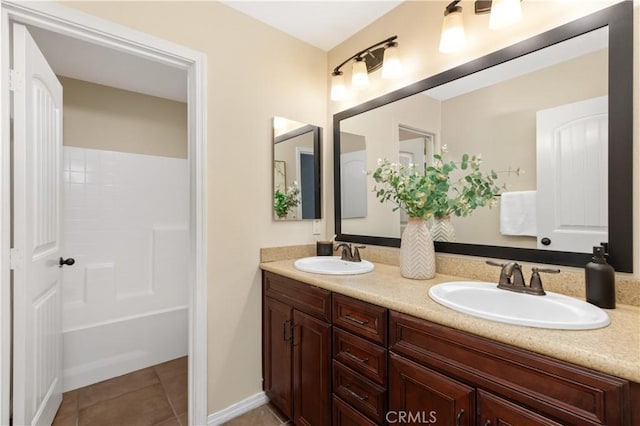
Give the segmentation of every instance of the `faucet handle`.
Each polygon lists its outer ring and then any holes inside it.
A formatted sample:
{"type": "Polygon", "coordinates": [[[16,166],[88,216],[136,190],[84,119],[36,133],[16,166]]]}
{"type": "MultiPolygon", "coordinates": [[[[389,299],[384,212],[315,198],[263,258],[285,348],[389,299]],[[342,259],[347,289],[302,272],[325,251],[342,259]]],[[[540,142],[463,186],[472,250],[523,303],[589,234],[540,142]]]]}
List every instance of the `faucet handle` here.
{"type": "Polygon", "coordinates": [[[362,245],[358,246],[354,246],[353,249],[353,253],[352,258],[354,262],[359,262],[362,260],[360,254],[359,249],[366,249],[366,246],[362,245]]]}
{"type": "Polygon", "coordinates": [[[510,277],[511,275],[511,271],[507,272],[507,268],[514,264],[513,262],[503,263],[491,260],[487,260],[486,262],[488,265],[501,267],[500,278],[499,276],[498,287],[501,288],[508,286],[511,286],[511,281],[510,277]]]}
{"type": "Polygon", "coordinates": [[[496,266],[504,268],[507,264],[508,263],[502,263],[495,261],[491,260],[487,260],[486,263],[487,264],[492,266],[496,266]]]}
{"type": "Polygon", "coordinates": [[[529,287],[525,291],[529,294],[538,295],[545,295],[546,293],[543,288],[541,278],[539,273],[560,273],[560,269],[555,269],[532,267],[532,274],[529,287]]]}

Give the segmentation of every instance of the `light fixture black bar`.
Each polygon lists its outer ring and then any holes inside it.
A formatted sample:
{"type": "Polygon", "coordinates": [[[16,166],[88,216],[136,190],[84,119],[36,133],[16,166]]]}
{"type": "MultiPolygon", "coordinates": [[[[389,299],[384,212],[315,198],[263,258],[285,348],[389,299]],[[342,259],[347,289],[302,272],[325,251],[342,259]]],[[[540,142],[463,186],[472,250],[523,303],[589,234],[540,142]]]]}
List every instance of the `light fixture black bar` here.
{"type": "Polygon", "coordinates": [[[445,16],[457,10],[457,6],[459,2],[460,3],[461,0],[455,0],[446,6],[445,11],[445,16]]]}
{"type": "Polygon", "coordinates": [[[484,14],[489,13],[491,12],[492,4],[492,0],[476,0],[474,4],[475,12],[476,16],[478,14],[484,14]]]}
{"type": "MultiPolygon", "coordinates": [[[[362,50],[345,60],[341,64],[334,68],[332,75],[338,75],[341,73],[339,69],[350,61],[359,57],[377,47],[384,45],[389,44],[393,42],[398,38],[397,34],[387,39],[372,45],[367,48],[362,50]]],[[[457,0],[455,1],[461,1],[457,0]]]]}

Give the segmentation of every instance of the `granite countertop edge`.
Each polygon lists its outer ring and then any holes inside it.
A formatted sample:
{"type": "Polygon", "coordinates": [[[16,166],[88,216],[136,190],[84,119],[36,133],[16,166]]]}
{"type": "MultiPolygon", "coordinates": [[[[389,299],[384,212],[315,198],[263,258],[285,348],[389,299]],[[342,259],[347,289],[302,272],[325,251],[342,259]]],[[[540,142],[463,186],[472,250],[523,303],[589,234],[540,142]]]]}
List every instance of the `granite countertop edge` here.
{"type": "Polygon", "coordinates": [[[398,266],[375,263],[374,272],[360,275],[322,275],[303,272],[295,269],[293,259],[260,263],[260,269],[281,275],[334,292],[348,296],[472,334],[548,356],[635,382],[640,384],[640,307],[619,304],[616,309],[606,311],[611,319],[611,324],[604,328],[593,330],[554,330],[512,325],[482,319],[454,311],[435,302],[428,297],[428,290],[434,285],[449,281],[470,280],[463,278],[439,274],[432,280],[412,280],[401,277],[398,266]]]}

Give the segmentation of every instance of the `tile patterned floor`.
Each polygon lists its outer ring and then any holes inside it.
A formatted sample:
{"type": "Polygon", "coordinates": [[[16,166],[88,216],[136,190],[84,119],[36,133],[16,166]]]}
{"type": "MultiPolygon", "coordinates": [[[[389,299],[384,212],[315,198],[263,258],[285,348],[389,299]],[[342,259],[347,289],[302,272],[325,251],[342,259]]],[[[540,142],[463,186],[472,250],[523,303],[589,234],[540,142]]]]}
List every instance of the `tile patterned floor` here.
{"type": "Polygon", "coordinates": [[[187,426],[187,357],[183,357],[78,389],[63,394],[63,400],[52,426],[114,426],[118,425],[135,426],[187,426]]]}
{"type": "Polygon", "coordinates": [[[278,409],[269,404],[265,404],[250,411],[224,424],[224,426],[283,426],[285,425],[290,426],[294,425],[285,416],[280,413],[278,409]]]}

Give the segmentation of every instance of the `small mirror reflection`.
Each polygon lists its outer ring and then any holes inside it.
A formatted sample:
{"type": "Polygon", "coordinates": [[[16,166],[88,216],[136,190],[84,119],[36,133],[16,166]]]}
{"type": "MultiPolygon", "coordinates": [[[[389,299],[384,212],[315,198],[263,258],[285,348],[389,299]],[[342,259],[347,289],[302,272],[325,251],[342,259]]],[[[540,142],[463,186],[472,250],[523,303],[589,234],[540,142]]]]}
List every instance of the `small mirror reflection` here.
{"type": "Polygon", "coordinates": [[[276,220],[291,220],[314,219],[320,218],[319,157],[320,131],[319,127],[298,122],[281,117],[274,117],[273,124],[274,137],[273,142],[273,204],[274,216],[276,220]]]}

